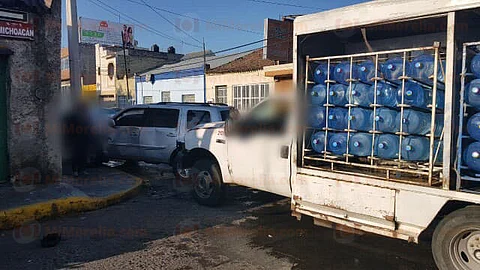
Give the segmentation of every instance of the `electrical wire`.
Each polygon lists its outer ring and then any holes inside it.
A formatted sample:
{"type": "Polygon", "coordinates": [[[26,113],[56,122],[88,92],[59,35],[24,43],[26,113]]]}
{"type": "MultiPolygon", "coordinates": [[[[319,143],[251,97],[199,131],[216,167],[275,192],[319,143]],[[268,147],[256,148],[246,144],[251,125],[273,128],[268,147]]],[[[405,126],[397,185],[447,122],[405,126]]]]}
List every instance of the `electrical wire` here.
{"type": "Polygon", "coordinates": [[[150,5],[144,0],[141,0],[144,4],[146,6],[156,13],[159,16],[171,25],[175,27],[175,28],[183,33],[192,39],[196,41],[201,44],[203,43],[203,42],[194,37],[190,34],[185,31],[174,23],[169,20],[159,12],[150,5]]]}
{"type": "MultiPolygon", "coordinates": [[[[222,59],[246,53],[251,52],[265,48],[269,46],[270,45],[266,45],[266,46],[259,47],[232,54],[230,54],[222,56],[215,57],[214,60],[222,59]]],[[[190,63],[178,65],[175,64],[178,64],[189,60],[182,60],[182,61],[175,63],[170,64],[172,65],[177,65],[173,67],[171,67],[176,69],[177,68],[187,66],[191,66],[199,64],[203,64],[204,62],[203,60],[201,61],[190,63]]],[[[292,42],[289,40],[283,40],[285,41],[277,42],[276,45],[288,42],[292,42]]],[[[214,54],[224,51],[227,51],[228,49],[227,50],[223,50],[218,52],[214,52],[214,54]]],[[[163,65],[156,68],[160,68],[165,65],[163,65]]],[[[147,71],[142,71],[144,72],[138,72],[140,73],[144,73],[147,71]]],[[[148,70],[150,70],[157,69],[155,68],[151,69],[148,70]]]]}
{"type": "MultiPolygon", "coordinates": [[[[104,3],[100,0],[88,0],[91,2],[111,13],[115,15],[119,14],[131,19],[135,22],[141,24],[140,26],[144,29],[162,36],[166,38],[171,38],[169,36],[157,31],[145,24],[135,19],[108,5],[104,3]],[[119,13],[118,14],[106,9],[93,1],[99,2],[111,9],[119,13]]],[[[213,54],[217,54],[226,52],[234,50],[253,45],[259,43],[264,42],[270,40],[267,38],[263,39],[244,44],[213,52],[213,54]]],[[[221,59],[249,52],[252,52],[270,46],[268,45],[232,54],[227,55],[223,56],[220,56],[214,59],[221,59]]],[[[282,43],[291,42],[291,34],[286,33],[288,34],[278,35],[274,38],[279,38],[286,37],[288,40],[281,41],[276,43],[277,45],[282,43]]],[[[175,68],[203,63],[203,60],[198,62],[190,63],[182,65],[175,66],[175,68]]],[[[184,42],[183,40],[179,40],[184,44],[199,48],[199,46],[184,42]]],[[[181,61],[174,64],[176,64],[187,61],[186,59],[181,61]]]]}
{"type": "Polygon", "coordinates": [[[309,9],[320,10],[326,10],[318,7],[304,6],[300,5],[283,3],[270,1],[258,0],[248,0],[246,1],[253,2],[267,4],[275,5],[280,6],[285,6],[292,7],[309,9]]]}
{"type": "Polygon", "coordinates": [[[111,6],[107,4],[100,0],[88,0],[92,3],[103,9],[108,12],[111,13],[116,16],[121,15],[127,18],[127,22],[128,21],[138,24],[139,27],[147,31],[155,34],[166,39],[168,39],[174,41],[178,41],[186,45],[197,48],[202,48],[202,46],[196,45],[173,37],[161,32],[130,16],[111,6]]]}
{"type": "MultiPolygon", "coordinates": [[[[217,26],[231,29],[249,33],[263,35],[263,33],[261,32],[254,31],[233,26],[219,23],[202,19],[171,11],[163,8],[152,6],[155,9],[167,13],[178,16],[205,23],[217,26]]],[[[126,1],[137,4],[142,4],[141,2],[134,0],[126,0],[126,1]]]]}

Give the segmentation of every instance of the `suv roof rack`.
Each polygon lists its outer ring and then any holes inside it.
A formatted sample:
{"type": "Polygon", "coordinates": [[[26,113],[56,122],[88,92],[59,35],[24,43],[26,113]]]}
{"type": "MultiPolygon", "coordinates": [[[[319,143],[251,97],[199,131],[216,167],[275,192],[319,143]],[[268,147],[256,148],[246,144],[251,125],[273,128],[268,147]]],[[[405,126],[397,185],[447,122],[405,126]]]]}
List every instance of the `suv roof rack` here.
{"type": "Polygon", "coordinates": [[[184,105],[201,106],[229,106],[228,104],[222,103],[204,103],[186,102],[157,102],[159,103],[155,103],[155,105],[184,105]]]}

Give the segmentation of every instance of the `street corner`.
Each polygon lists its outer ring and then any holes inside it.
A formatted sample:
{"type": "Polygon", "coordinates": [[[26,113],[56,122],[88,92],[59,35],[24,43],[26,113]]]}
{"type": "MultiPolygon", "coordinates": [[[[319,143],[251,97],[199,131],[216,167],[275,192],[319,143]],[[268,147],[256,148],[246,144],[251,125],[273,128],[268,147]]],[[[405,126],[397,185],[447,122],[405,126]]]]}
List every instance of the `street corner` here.
{"type": "Polygon", "coordinates": [[[36,201],[29,204],[16,206],[3,210],[0,216],[0,229],[6,230],[19,227],[23,227],[31,221],[37,221],[55,218],[68,214],[94,210],[106,207],[123,201],[133,197],[141,192],[143,185],[143,180],[140,178],[121,171],[113,170],[107,170],[109,176],[120,177],[118,178],[98,178],[99,175],[92,176],[97,180],[96,182],[89,178],[77,179],[75,183],[66,184],[69,188],[62,187],[66,183],[59,183],[57,186],[51,185],[45,189],[52,189],[57,193],[68,191],[64,194],[53,194],[60,197],[53,197],[52,192],[44,192],[36,198],[36,201]],[[124,180],[120,189],[115,183],[119,184],[118,179],[128,180],[126,185],[124,180]],[[100,183],[99,179],[110,183],[100,183]],[[109,186],[112,190],[106,190],[109,186]],[[101,188],[101,193],[97,190],[101,188]]]}

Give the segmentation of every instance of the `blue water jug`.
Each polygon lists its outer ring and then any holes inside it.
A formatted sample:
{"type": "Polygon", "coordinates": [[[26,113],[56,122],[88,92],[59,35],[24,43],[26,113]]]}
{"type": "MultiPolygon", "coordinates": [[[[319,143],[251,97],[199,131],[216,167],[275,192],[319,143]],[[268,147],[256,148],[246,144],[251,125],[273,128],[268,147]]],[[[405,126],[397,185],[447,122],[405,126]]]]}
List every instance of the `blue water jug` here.
{"type": "Polygon", "coordinates": [[[475,142],[468,145],[468,146],[465,150],[463,156],[464,161],[468,168],[474,171],[479,172],[480,172],[480,142],[475,142]]]}
{"type": "Polygon", "coordinates": [[[408,136],[403,139],[402,144],[402,152],[401,152],[403,160],[414,161],[428,161],[429,159],[430,146],[430,142],[428,138],[424,137],[408,136]]]}
{"type": "MultiPolygon", "coordinates": [[[[311,136],[311,145],[313,150],[318,153],[323,153],[324,150],[325,152],[325,132],[321,131],[316,133],[311,136]]],[[[330,135],[327,137],[331,137],[330,135]]]]}
{"type": "Polygon", "coordinates": [[[396,159],[398,158],[400,138],[399,136],[390,134],[383,134],[377,137],[375,142],[376,146],[376,150],[378,157],[385,159],[396,159]]]}
{"type": "Polygon", "coordinates": [[[465,92],[466,91],[465,95],[466,101],[469,105],[475,107],[475,108],[480,109],[480,79],[476,79],[472,81],[466,86],[465,92]]]}
{"type": "Polygon", "coordinates": [[[343,130],[347,128],[347,123],[348,109],[342,108],[330,108],[328,114],[328,127],[334,129],[339,130],[343,130]]]}
{"type": "Polygon", "coordinates": [[[368,99],[372,100],[372,104],[374,99],[373,95],[376,95],[376,104],[381,105],[389,107],[396,107],[397,103],[397,89],[393,86],[389,84],[379,82],[377,83],[377,87],[375,90],[375,85],[372,85],[368,93],[372,96],[368,99]]]}
{"type": "MultiPolygon", "coordinates": [[[[404,104],[420,108],[426,108],[427,106],[428,94],[422,86],[416,83],[410,82],[406,82],[405,84],[404,95],[404,104]]],[[[402,86],[400,85],[398,89],[397,100],[398,104],[401,104],[402,100],[402,86]]]]}
{"type": "Polygon", "coordinates": [[[352,85],[351,98],[351,102],[349,103],[353,104],[366,107],[370,106],[373,102],[373,96],[370,91],[371,91],[370,86],[367,85],[362,83],[353,83],[352,85]]]}
{"type": "Polygon", "coordinates": [[[335,155],[343,155],[346,153],[347,147],[347,133],[333,133],[329,139],[328,137],[328,151],[329,151],[335,155]]]}
{"type": "Polygon", "coordinates": [[[309,126],[313,127],[314,128],[320,129],[325,127],[326,114],[326,110],[325,107],[321,106],[312,106],[309,111],[308,114],[308,120],[309,126]]]}
{"type": "Polygon", "coordinates": [[[352,79],[358,79],[358,66],[354,63],[352,68],[351,70],[350,61],[346,61],[340,63],[335,66],[334,71],[334,75],[333,77],[336,82],[343,84],[349,84],[349,80],[351,77],[351,73],[350,71],[352,70],[352,75],[352,79]]]}
{"type": "Polygon", "coordinates": [[[474,75],[476,77],[480,79],[480,54],[478,54],[474,56],[471,62],[471,71],[474,75]]]}
{"type": "MultiPolygon", "coordinates": [[[[410,68],[411,68],[410,75],[411,77],[420,81],[427,82],[431,82],[433,78],[431,78],[434,74],[434,61],[435,59],[433,55],[427,54],[422,54],[414,59],[411,63],[410,68]]],[[[441,64],[439,61],[438,65],[437,80],[443,82],[444,78],[442,68],[442,66],[444,71],[445,69],[446,62],[444,60],[441,64]]]]}
{"type": "MultiPolygon", "coordinates": [[[[371,84],[374,82],[372,80],[375,76],[375,63],[369,60],[364,62],[357,65],[358,67],[358,80],[364,83],[371,84]]],[[[380,71],[378,71],[376,75],[380,76],[380,71]]]]}
{"type": "Polygon", "coordinates": [[[373,127],[373,111],[371,110],[360,108],[352,108],[348,117],[349,122],[350,120],[350,125],[351,129],[355,130],[364,131],[368,131],[372,129],[373,127]]]}
{"type": "MultiPolygon", "coordinates": [[[[384,76],[385,79],[395,82],[400,82],[402,81],[398,78],[402,76],[403,76],[403,69],[404,61],[401,57],[398,57],[387,60],[385,63],[382,64],[382,72],[384,76]]],[[[406,60],[406,65],[405,72],[407,76],[410,69],[410,62],[406,60]]]]}
{"type": "MultiPolygon", "coordinates": [[[[349,154],[351,154],[355,156],[362,157],[370,156],[372,152],[372,134],[362,133],[355,133],[357,134],[352,135],[349,141],[349,154]]],[[[376,153],[373,154],[376,155],[376,153]]]]}
{"type": "Polygon", "coordinates": [[[398,123],[402,122],[402,131],[410,134],[423,135],[429,133],[430,129],[431,118],[431,114],[430,114],[409,109],[405,109],[403,113],[403,118],[402,120],[400,111],[397,115],[396,122],[398,123]]]}
{"type": "Polygon", "coordinates": [[[442,114],[436,114],[435,119],[435,126],[434,135],[437,137],[441,136],[442,133],[444,128],[444,115],[442,114]]]}
{"type": "Polygon", "coordinates": [[[476,140],[479,140],[480,142],[480,113],[477,113],[469,118],[467,125],[467,130],[469,135],[476,140]]]}
{"type": "Polygon", "coordinates": [[[348,95],[348,91],[349,87],[345,85],[341,84],[334,84],[336,85],[331,85],[329,91],[329,100],[328,100],[330,105],[331,104],[339,106],[343,106],[347,104],[348,102],[347,97],[348,95]]]}
{"type": "Polygon", "coordinates": [[[316,105],[322,105],[326,103],[326,101],[327,89],[325,85],[319,84],[314,86],[313,86],[310,91],[310,96],[311,104],[316,105]]]}
{"type": "MultiPolygon", "coordinates": [[[[325,84],[325,82],[328,78],[328,65],[324,63],[321,63],[315,68],[313,77],[314,81],[318,84],[325,84]]],[[[332,64],[330,67],[330,78],[333,79],[333,71],[334,69],[332,64]]]]}
{"type": "MultiPolygon", "coordinates": [[[[444,91],[440,90],[437,90],[436,108],[444,109],[445,99],[445,95],[444,91]]],[[[432,105],[433,103],[433,92],[434,91],[425,89],[425,93],[427,94],[426,100],[426,104],[428,105],[432,105]]]]}
{"type": "Polygon", "coordinates": [[[394,133],[399,131],[400,122],[396,122],[396,120],[397,112],[393,110],[385,108],[378,108],[375,115],[374,120],[376,124],[376,130],[378,131],[394,133]]]}

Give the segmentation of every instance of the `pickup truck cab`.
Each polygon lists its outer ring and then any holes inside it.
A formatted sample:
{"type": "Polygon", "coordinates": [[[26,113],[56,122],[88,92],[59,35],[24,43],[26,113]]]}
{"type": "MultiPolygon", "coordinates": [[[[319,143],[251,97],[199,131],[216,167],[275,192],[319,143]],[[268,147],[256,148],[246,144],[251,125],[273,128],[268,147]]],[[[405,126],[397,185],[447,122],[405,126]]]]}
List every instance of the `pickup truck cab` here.
{"type": "Polygon", "coordinates": [[[238,117],[236,112],[225,122],[213,123],[200,125],[185,134],[185,148],[186,152],[183,167],[192,168],[191,175],[195,184],[193,195],[200,203],[208,205],[215,205],[220,203],[224,195],[224,184],[236,184],[274,193],[287,197],[291,196],[290,182],[292,173],[291,154],[293,139],[287,130],[291,115],[292,99],[287,96],[280,96],[264,100],[244,116],[238,117]]]}

